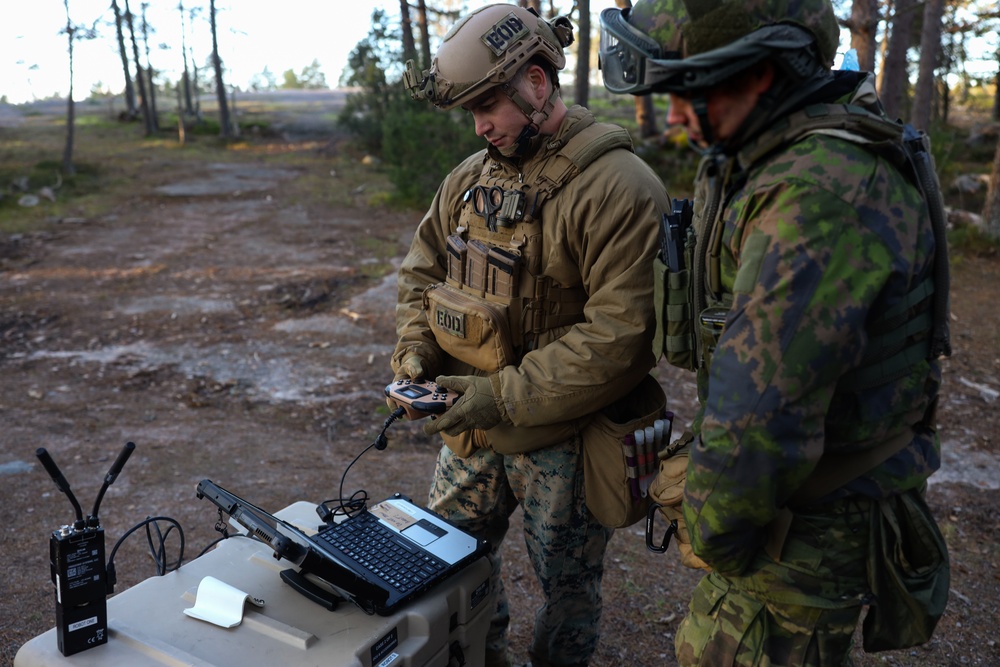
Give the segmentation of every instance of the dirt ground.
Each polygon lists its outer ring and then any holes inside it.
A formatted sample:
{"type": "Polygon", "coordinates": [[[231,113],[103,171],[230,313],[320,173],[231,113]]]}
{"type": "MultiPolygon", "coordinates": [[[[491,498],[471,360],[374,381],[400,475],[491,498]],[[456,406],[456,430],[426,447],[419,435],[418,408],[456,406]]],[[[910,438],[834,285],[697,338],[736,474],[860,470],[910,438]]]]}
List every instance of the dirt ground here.
{"type": "MultiPolygon", "coordinates": [[[[94,215],[64,216],[38,231],[0,237],[0,479],[3,501],[0,555],[5,563],[0,599],[0,665],[10,665],[19,646],[55,624],[47,545],[49,532],[72,519],[71,507],[35,458],[35,448],[45,447],[58,463],[87,512],[112,461],[130,440],[137,448],[100,507],[109,547],[146,516],[171,516],[184,528],[184,560],[194,558],[216,537],[214,508],[193,493],[198,480],[210,478],[266,508],[335,497],[348,464],[375,438],[385,417],[381,391],[391,376],[388,360],[393,344],[394,270],[421,215],[370,205],[361,186],[336,204],[305,197],[297,182],[317,176],[289,159],[275,160],[268,150],[222,151],[214,161],[194,163],[151,149],[142,176],[135,174],[131,194],[94,215]]],[[[995,626],[999,617],[1000,452],[1000,257],[960,257],[953,263],[953,357],[944,364],[945,388],[939,418],[946,460],[928,495],[949,543],[953,574],[949,606],[931,643],[913,650],[854,657],[861,665],[1000,665],[995,626]]],[[[595,665],[674,665],[673,638],[698,575],[681,567],[673,549],[665,556],[647,552],[639,526],[617,531],[606,560],[604,621],[595,665]]],[[[438,446],[406,421],[390,428],[388,449],[368,452],[351,467],[343,485],[347,495],[361,488],[376,499],[398,491],[424,502],[438,446]]],[[[513,605],[512,653],[524,660],[539,591],[527,564],[517,519],[505,546],[506,578],[513,605]]],[[[143,537],[135,533],[117,553],[118,593],[156,573],[143,537]]],[[[662,365],[657,369],[672,408],[683,421],[694,415],[695,393],[691,378],[662,365]]],[[[311,136],[307,150],[333,161],[345,159],[336,138],[311,136]]],[[[259,142],[258,147],[304,141],[288,134],[259,142]]],[[[332,189],[340,177],[332,167],[327,177],[332,189]]]]}

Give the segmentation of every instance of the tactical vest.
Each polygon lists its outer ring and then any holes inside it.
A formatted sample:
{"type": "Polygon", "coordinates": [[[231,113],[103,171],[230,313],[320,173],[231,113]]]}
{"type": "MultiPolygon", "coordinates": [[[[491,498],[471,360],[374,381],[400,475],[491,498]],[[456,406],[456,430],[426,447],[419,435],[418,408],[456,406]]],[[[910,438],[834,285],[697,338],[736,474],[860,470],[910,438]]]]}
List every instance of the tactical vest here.
{"type": "Polygon", "coordinates": [[[436,340],[445,353],[489,374],[518,361],[536,346],[540,333],[584,321],[583,311],[588,297],[583,287],[558,285],[544,274],[543,232],[541,214],[545,202],[601,155],[616,148],[633,149],[628,132],[613,125],[592,123],[574,135],[551,156],[528,165],[528,171],[509,179],[502,164],[487,156],[478,182],[465,193],[465,204],[458,219],[452,221],[447,246],[447,280],[429,287],[423,293],[423,305],[436,340]]]}
{"type": "MultiPolygon", "coordinates": [[[[949,275],[943,206],[926,136],[907,125],[891,122],[856,105],[812,105],[781,121],[780,126],[740,153],[740,160],[751,166],[767,155],[810,134],[823,134],[843,138],[887,159],[922,192],[930,214],[937,249],[932,274],[911,290],[899,303],[869,324],[870,346],[861,366],[841,378],[837,391],[855,391],[889,383],[907,375],[915,364],[949,354],[948,309],[949,275]]],[[[670,272],[661,260],[656,262],[657,287],[665,303],[658,305],[656,354],[662,352],[669,363],[691,370],[707,367],[721,335],[734,297],[723,289],[721,281],[721,260],[724,225],[718,217],[724,194],[723,189],[731,175],[720,170],[733,168],[735,159],[724,163],[708,158],[701,164],[698,182],[704,189],[696,193],[694,223],[687,232],[685,272],[670,272]]]]}

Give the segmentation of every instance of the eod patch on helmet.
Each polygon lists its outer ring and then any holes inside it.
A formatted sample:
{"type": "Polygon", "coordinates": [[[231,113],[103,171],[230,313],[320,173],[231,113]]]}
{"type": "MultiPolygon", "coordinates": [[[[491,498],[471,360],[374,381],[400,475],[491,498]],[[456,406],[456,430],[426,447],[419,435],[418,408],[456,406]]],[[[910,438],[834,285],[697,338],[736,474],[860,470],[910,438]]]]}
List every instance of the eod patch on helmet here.
{"type": "Polygon", "coordinates": [[[517,17],[513,11],[481,36],[482,41],[499,57],[511,44],[529,34],[530,32],[522,20],[517,17]]]}
{"type": "Polygon", "coordinates": [[[412,61],[407,61],[404,73],[404,85],[414,99],[425,99],[441,109],[452,109],[472,100],[490,89],[510,82],[521,67],[534,57],[541,57],[557,71],[565,66],[564,48],[573,42],[573,28],[567,17],[557,17],[550,22],[542,19],[531,10],[507,4],[495,4],[477,9],[462,19],[447,33],[428,70],[419,72],[412,61]]]}

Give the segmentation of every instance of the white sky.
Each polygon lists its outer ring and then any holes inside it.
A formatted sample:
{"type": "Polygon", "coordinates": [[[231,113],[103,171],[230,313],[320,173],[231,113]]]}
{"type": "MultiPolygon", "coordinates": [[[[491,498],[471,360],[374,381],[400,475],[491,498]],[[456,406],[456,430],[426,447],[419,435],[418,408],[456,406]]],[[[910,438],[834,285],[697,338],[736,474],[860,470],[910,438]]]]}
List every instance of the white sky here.
{"type": "MultiPolygon", "coordinates": [[[[329,85],[336,86],[351,49],[368,34],[372,8],[399,3],[340,0],[216,0],[219,47],[229,84],[246,88],[252,77],[267,68],[280,82],[282,73],[291,68],[297,73],[317,59],[329,85]]],[[[17,103],[58,93],[65,95],[69,87],[67,36],[60,32],[67,22],[63,0],[34,0],[22,4],[19,12],[9,12],[0,23],[0,94],[17,103]]],[[[70,17],[74,24],[91,25],[98,20],[99,39],[74,42],[74,97],[79,100],[88,97],[92,86],[98,82],[116,92],[123,88],[124,77],[118,52],[110,0],[69,0],[70,17]]],[[[178,0],[148,0],[147,21],[156,32],[150,35],[150,63],[176,83],[183,68],[178,0]],[[159,48],[161,43],[169,44],[169,50],[159,48]]],[[[201,66],[206,62],[211,50],[207,0],[184,0],[189,48],[201,66]],[[188,8],[205,6],[192,25],[187,15],[188,8]]],[[[130,0],[130,7],[138,18],[143,0],[130,0]]],[[[139,46],[142,62],[146,62],[141,40],[139,46]]],[[[124,0],[118,0],[120,8],[124,11],[124,0]]]]}
{"type": "MultiPolygon", "coordinates": [[[[283,73],[290,69],[298,74],[315,60],[319,62],[329,87],[337,86],[350,51],[369,33],[371,12],[376,8],[384,8],[390,17],[398,17],[399,0],[216,0],[219,44],[227,84],[247,89],[252,79],[267,68],[280,85],[283,73]]],[[[19,12],[7,11],[0,21],[0,94],[13,104],[67,93],[69,86],[67,36],[60,33],[66,22],[64,0],[33,0],[20,4],[19,12]]],[[[97,22],[98,39],[76,41],[74,48],[74,98],[85,100],[96,83],[114,92],[121,92],[124,82],[109,0],[68,0],[72,23],[90,26],[97,22]]],[[[151,63],[171,82],[179,81],[182,70],[179,0],[147,0],[147,21],[155,32],[149,37],[151,63]]],[[[211,50],[207,0],[184,0],[189,48],[201,67],[206,63],[211,50]],[[193,6],[202,8],[193,26],[186,15],[193,6]]],[[[491,0],[437,0],[438,5],[480,7],[491,0]]],[[[614,0],[590,0],[596,39],[597,14],[606,7],[614,6],[614,0]]],[[[129,0],[132,11],[140,16],[143,0],[129,0]]],[[[556,0],[558,11],[568,11],[572,0],[556,0]]],[[[125,0],[117,0],[123,11],[125,0]]]]}
{"type": "MultiPolygon", "coordinates": [[[[228,84],[246,89],[252,78],[267,68],[280,84],[284,72],[290,69],[297,73],[317,59],[330,87],[337,85],[350,52],[369,32],[372,9],[384,8],[390,16],[398,16],[399,0],[216,0],[219,47],[228,84]]],[[[21,4],[18,12],[8,11],[0,23],[0,94],[13,104],[69,92],[68,39],[61,31],[66,23],[64,0],[33,0],[21,4]]],[[[68,0],[72,23],[91,26],[98,21],[99,38],[74,42],[74,97],[79,100],[87,99],[93,86],[99,83],[114,92],[120,92],[125,84],[118,52],[110,0],[68,0]]],[[[178,0],[147,0],[146,20],[155,32],[149,36],[150,62],[172,82],[178,81],[183,68],[178,0]],[[159,48],[161,43],[169,45],[169,50],[159,48]]],[[[183,0],[189,47],[201,67],[206,63],[211,50],[207,0],[183,0]],[[191,7],[204,7],[193,26],[187,16],[191,7]]],[[[613,6],[613,0],[592,0],[594,17],[605,6],[613,6]]],[[[130,0],[130,9],[139,18],[143,0],[130,0]]],[[[464,0],[467,7],[487,5],[487,0],[464,0]]],[[[140,55],[145,64],[145,54],[140,40],[140,55]]],[[[124,12],[124,0],[118,0],[120,9],[124,12]]],[[[126,43],[131,61],[131,45],[126,43]]]]}

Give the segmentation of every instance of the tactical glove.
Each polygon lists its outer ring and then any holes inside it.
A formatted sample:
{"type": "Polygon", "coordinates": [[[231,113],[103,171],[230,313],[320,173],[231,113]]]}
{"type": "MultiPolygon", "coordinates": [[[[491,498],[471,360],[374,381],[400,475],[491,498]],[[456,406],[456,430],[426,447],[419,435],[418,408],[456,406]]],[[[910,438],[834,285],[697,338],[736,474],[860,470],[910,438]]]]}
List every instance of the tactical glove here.
{"type": "Polygon", "coordinates": [[[502,414],[495,397],[490,378],[482,376],[439,376],[436,381],[438,385],[456,391],[462,395],[448,411],[423,425],[424,434],[431,435],[441,432],[451,436],[456,436],[463,432],[473,429],[487,430],[502,422],[502,414]]]}
{"type": "Polygon", "coordinates": [[[676,539],[681,556],[682,564],[691,568],[708,570],[712,569],[692,551],[689,535],[682,511],[682,506],[689,455],[690,439],[686,442],[675,442],[674,445],[681,445],[675,450],[673,445],[667,449],[665,458],[661,460],[658,473],[649,490],[650,498],[660,506],[660,511],[667,520],[677,522],[676,539]]]}
{"type": "Polygon", "coordinates": [[[425,376],[425,372],[426,363],[421,356],[414,354],[404,359],[395,370],[394,382],[403,379],[419,379],[425,376]]]}
{"type": "MultiPolygon", "coordinates": [[[[404,379],[411,379],[416,380],[424,377],[425,373],[425,361],[421,356],[414,354],[405,358],[396,369],[393,381],[394,382],[404,379]]],[[[386,404],[391,411],[395,410],[398,406],[393,400],[387,397],[386,404]]]]}

